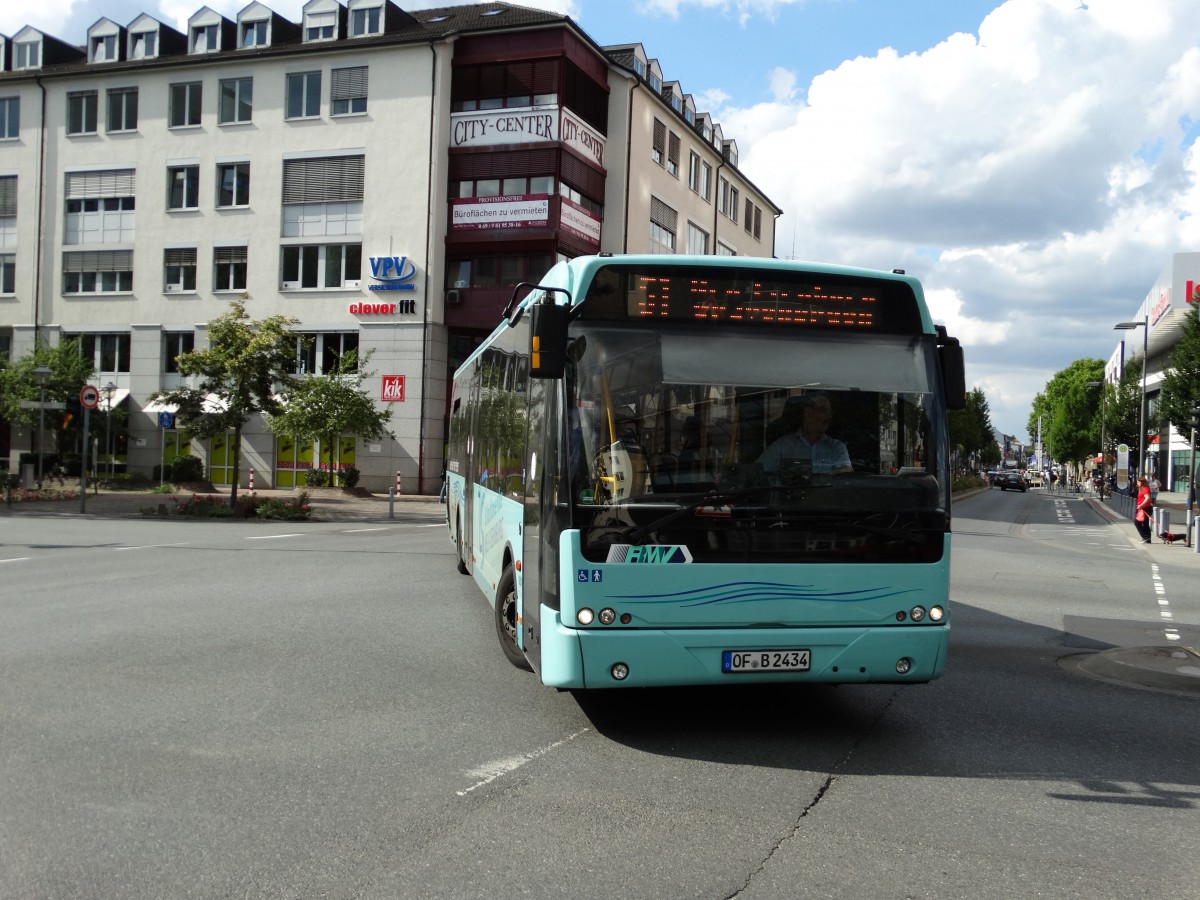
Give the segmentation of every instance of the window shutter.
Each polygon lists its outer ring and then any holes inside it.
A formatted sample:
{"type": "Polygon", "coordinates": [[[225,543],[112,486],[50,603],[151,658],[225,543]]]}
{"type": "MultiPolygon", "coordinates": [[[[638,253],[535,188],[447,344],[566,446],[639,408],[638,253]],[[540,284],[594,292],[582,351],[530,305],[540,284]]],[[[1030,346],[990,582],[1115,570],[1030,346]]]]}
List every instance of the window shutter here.
{"type": "Polygon", "coordinates": [[[653,148],[660,154],[665,153],[666,145],[666,128],[665,124],[657,119],[655,119],[653,125],[653,148]]]}
{"type": "Polygon", "coordinates": [[[99,251],[65,252],[63,258],[63,273],[86,272],[111,272],[132,271],[133,250],[116,250],[112,251],[99,251]]]}
{"type": "Polygon", "coordinates": [[[8,217],[17,215],[17,176],[0,177],[0,216],[8,217]]]}
{"type": "Polygon", "coordinates": [[[248,248],[243,246],[238,247],[214,247],[214,262],[217,264],[229,264],[246,263],[248,260],[248,248]]]}
{"type": "Polygon", "coordinates": [[[669,136],[668,149],[668,160],[678,166],[680,155],[680,148],[681,144],[679,135],[671,132],[669,136]]]}
{"type": "Polygon", "coordinates": [[[366,97],[368,93],[368,66],[359,66],[349,68],[335,69],[331,70],[331,100],[348,100],[366,97]]]}
{"type": "Polygon", "coordinates": [[[561,178],[563,182],[576,189],[582,194],[599,203],[603,202],[605,190],[605,176],[570,153],[564,151],[562,155],[561,172],[561,178]]]}
{"type": "Polygon", "coordinates": [[[136,195],[136,170],[132,169],[66,173],[66,199],[127,197],[136,195]]]}
{"type": "Polygon", "coordinates": [[[359,201],[364,199],[365,158],[362,154],[330,157],[284,160],[282,204],[297,204],[315,202],[359,201]]]}
{"type": "Polygon", "coordinates": [[[652,196],[650,217],[651,221],[673,233],[677,233],[677,212],[666,204],[657,198],[652,196]]]}
{"type": "Polygon", "coordinates": [[[164,264],[167,266],[195,266],[197,259],[197,248],[171,248],[164,251],[164,264]]]}

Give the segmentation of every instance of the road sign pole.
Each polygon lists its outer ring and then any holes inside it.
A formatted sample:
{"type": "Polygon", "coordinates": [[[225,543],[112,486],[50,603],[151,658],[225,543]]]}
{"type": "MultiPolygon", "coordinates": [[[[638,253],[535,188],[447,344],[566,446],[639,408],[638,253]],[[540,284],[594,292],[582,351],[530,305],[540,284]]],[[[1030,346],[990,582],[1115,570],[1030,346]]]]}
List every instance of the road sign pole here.
{"type": "Polygon", "coordinates": [[[85,404],[83,408],[81,469],[80,478],[80,510],[81,514],[86,512],[88,456],[90,408],[85,404]]]}

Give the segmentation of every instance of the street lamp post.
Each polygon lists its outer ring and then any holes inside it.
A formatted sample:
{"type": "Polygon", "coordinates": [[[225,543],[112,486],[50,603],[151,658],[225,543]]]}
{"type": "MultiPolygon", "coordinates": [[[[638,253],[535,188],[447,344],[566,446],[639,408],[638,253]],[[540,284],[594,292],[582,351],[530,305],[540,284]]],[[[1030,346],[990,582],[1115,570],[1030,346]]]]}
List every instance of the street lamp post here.
{"type": "Polygon", "coordinates": [[[105,395],[107,411],[106,418],[106,452],[108,456],[108,463],[110,482],[113,476],[113,465],[111,439],[111,420],[112,398],[117,389],[116,385],[110,381],[102,389],[105,395]]]}
{"type": "Polygon", "coordinates": [[[44,365],[40,365],[33,369],[33,374],[40,384],[39,411],[37,443],[38,447],[37,480],[38,489],[41,490],[43,479],[44,418],[45,404],[45,390],[46,384],[53,375],[53,370],[44,365]]]}
{"type": "Polygon", "coordinates": [[[1099,387],[1101,391],[1101,412],[1102,416],[1101,429],[1101,439],[1100,486],[1099,490],[1100,500],[1104,499],[1107,482],[1105,477],[1106,457],[1105,411],[1106,405],[1105,380],[1099,381],[1090,381],[1086,383],[1088,387],[1099,387]]]}
{"type": "Polygon", "coordinates": [[[1138,475],[1145,475],[1146,421],[1146,393],[1148,346],[1148,313],[1142,321],[1120,322],[1114,326],[1114,330],[1132,330],[1138,328],[1143,328],[1143,341],[1141,395],[1139,407],[1139,438],[1138,475]]]}

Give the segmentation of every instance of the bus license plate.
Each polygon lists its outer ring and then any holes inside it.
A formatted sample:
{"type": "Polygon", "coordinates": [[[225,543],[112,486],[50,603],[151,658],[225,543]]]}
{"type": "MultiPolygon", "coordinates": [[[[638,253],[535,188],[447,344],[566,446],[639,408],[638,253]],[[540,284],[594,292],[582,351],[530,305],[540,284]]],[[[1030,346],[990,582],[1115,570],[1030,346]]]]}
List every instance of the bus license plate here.
{"type": "Polygon", "coordinates": [[[810,670],[810,649],[798,649],[796,650],[776,650],[722,651],[722,671],[726,673],[744,673],[806,671],[810,670]]]}

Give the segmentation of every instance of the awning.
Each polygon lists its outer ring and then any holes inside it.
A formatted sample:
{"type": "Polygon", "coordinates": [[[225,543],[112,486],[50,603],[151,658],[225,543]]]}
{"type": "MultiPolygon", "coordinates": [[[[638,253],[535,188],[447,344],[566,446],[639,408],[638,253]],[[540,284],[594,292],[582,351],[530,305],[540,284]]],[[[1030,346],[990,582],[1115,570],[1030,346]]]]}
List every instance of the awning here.
{"type": "MultiPolygon", "coordinates": [[[[111,398],[111,408],[115,408],[129,398],[130,390],[123,388],[117,388],[113,390],[111,398]]],[[[110,409],[110,401],[103,386],[95,386],[99,392],[99,402],[96,410],[103,412],[110,409]]]]}
{"type": "Polygon", "coordinates": [[[156,415],[165,412],[173,414],[178,411],[178,407],[174,404],[170,404],[160,401],[152,401],[146,405],[142,410],[146,413],[156,415]]]}

